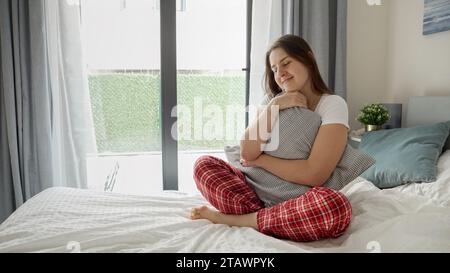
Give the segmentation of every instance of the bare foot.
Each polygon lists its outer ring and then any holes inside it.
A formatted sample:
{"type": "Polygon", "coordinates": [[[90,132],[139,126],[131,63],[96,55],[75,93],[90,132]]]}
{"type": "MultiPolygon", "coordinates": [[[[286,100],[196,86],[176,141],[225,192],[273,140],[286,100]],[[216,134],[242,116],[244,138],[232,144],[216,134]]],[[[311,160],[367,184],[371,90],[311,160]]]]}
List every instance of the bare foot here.
{"type": "Polygon", "coordinates": [[[215,210],[211,209],[206,206],[191,209],[191,219],[193,220],[202,219],[206,219],[210,221],[215,224],[225,224],[231,226],[247,227],[251,227],[256,229],[258,228],[257,223],[257,213],[252,213],[244,215],[229,215],[223,214],[215,210]]]}
{"type": "Polygon", "coordinates": [[[207,206],[203,206],[198,208],[193,208],[191,211],[191,219],[194,220],[202,219],[206,219],[214,223],[215,224],[220,223],[221,213],[208,208],[207,206]]]}

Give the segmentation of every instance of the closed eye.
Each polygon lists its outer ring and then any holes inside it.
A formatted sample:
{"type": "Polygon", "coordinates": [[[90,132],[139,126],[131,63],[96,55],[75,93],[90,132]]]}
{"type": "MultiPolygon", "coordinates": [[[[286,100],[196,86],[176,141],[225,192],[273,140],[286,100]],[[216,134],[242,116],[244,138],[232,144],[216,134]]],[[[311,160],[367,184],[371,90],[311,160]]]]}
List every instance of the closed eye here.
{"type": "MultiPolygon", "coordinates": [[[[284,67],[288,66],[291,62],[290,60],[286,61],[285,59],[286,59],[286,58],[281,61],[285,61],[281,63],[281,66],[284,67]]],[[[276,65],[272,66],[272,71],[273,73],[277,73],[278,70],[276,66],[274,66],[276,65]]]]}

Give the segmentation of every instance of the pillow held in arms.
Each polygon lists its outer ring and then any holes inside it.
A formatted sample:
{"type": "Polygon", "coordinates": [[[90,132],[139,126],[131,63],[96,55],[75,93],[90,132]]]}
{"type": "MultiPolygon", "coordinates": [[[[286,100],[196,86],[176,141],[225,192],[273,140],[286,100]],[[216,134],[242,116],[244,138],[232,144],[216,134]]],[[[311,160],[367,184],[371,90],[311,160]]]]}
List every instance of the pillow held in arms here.
{"type": "MultiPolygon", "coordinates": [[[[318,114],[307,109],[296,107],[280,111],[278,119],[274,125],[274,128],[279,128],[279,142],[273,151],[265,151],[265,153],[271,156],[283,159],[308,159],[317,133],[321,124],[321,119],[318,114]]],[[[260,199],[264,202],[266,207],[269,207],[287,200],[298,197],[311,189],[311,187],[297,184],[287,181],[276,176],[262,168],[256,167],[244,167],[240,162],[240,146],[226,146],[225,149],[226,156],[230,164],[242,171],[246,177],[247,181],[254,190],[260,199]]],[[[356,178],[373,164],[374,160],[369,156],[363,154],[347,145],[342,157],[332,175],[322,186],[339,190],[356,178]]],[[[268,144],[273,141],[274,137],[272,137],[268,144]]],[[[272,135],[278,130],[274,129],[272,135]]]]}
{"type": "Polygon", "coordinates": [[[359,146],[360,150],[372,156],[377,161],[374,165],[361,175],[361,176],[370,181],[379,188],[390,188],[411,182],[434,182],[437,178],[437,163],[443,147],[449,134],[450,126],[450,121],[423,126],[376,131],[364,134],[361,142],[359,146]]]}

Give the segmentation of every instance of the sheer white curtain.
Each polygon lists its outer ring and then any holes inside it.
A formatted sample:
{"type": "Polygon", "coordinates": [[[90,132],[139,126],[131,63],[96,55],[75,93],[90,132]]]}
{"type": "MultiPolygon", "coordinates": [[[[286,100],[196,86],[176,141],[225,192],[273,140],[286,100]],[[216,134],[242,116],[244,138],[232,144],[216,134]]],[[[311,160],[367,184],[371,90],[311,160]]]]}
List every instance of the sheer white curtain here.
{"type": "Polygon", "coordinates": [[[50,185],[44,185],[45,187],[56,186],[63,186],[87,188],[86,163],[86,153],[95,152],[95,139],[88,87],[88,82],[85,62],[83,61],[79,1],[45,0],[45,24],[49,61],[48,65],[49,71],[49,82],[52,93],[52,107],[53,111],[52,120],[52,144],[54,178],[50,185]]]}
{"type": "MultiPolygon", "coordinates": [[[[259,105],[264,96],[264,83],[265,55],[269,47],[276,39],[282,35],[282,22],[281,18],[282,14],[282,2],[279,0],[259,0],[253,1],[252,14],[252,26],[251,49],[251,64],[249,100],[249,105],[255,106],[259,105]]],[[[249,120],[253,120],[255,117],[255,113],[249,112],[249,120]]]]}
{"type": "Polygon", "coordinates": [[[84,65],[81,42],[80,11],[76,1],[42,0],[1,0],[0,5],[0,127],[0,166],[0,222],[25,201],[46,188],[58,186],[87,188],[86,161],[86,153],[95,152],[95,144],[93,126],[89,100],[87,76],[84,65]]]}

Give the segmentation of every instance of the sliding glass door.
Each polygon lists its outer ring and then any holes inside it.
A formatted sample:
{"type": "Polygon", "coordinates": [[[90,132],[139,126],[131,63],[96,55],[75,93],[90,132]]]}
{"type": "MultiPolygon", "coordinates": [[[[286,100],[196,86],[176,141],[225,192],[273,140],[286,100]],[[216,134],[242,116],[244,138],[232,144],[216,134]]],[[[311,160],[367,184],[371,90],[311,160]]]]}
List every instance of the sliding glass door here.
{"type": "Polygon", "coordinates": [[[225,145],[236,145],[245,125],[246,85],[246,40],[247,0],[154,0],[82,0],[81,5],[85,52],[97,146],[97,153],[90,156],[88,160],[89,187],[110,191],[135,194],[153,194],[165,189],[178,189],[185,192],[196,192],[192,174],[193,164],[199,156],[206,154],[224,158],[223,149],[225,145]]]}
{"type": "Polygon", "coordinates": [[[131,194],[149,194],[162,190],[162,176],[160,114],[160,23],[159,2],[154,0],[83,0],[81,4],[85,59],[86,60],[97,147],[97,153],[88,157],[88,170],[90,187],[131,194]]]}
{"type": "Polygon", "coordinates": [[[185,192],[195,192],[196,188],[193,182],[193,164],[198,157],[206,154],[225,159],[223,151],[224,146],[237,144],[239,138],[245,127],[246,83],[246,73],[243,69],[246,65],[246,32],[247,2],[243,0],[188,0],[183,10],[177,11],[177,102],[178,124],[178,176],[179,190],[185,192]]]}

